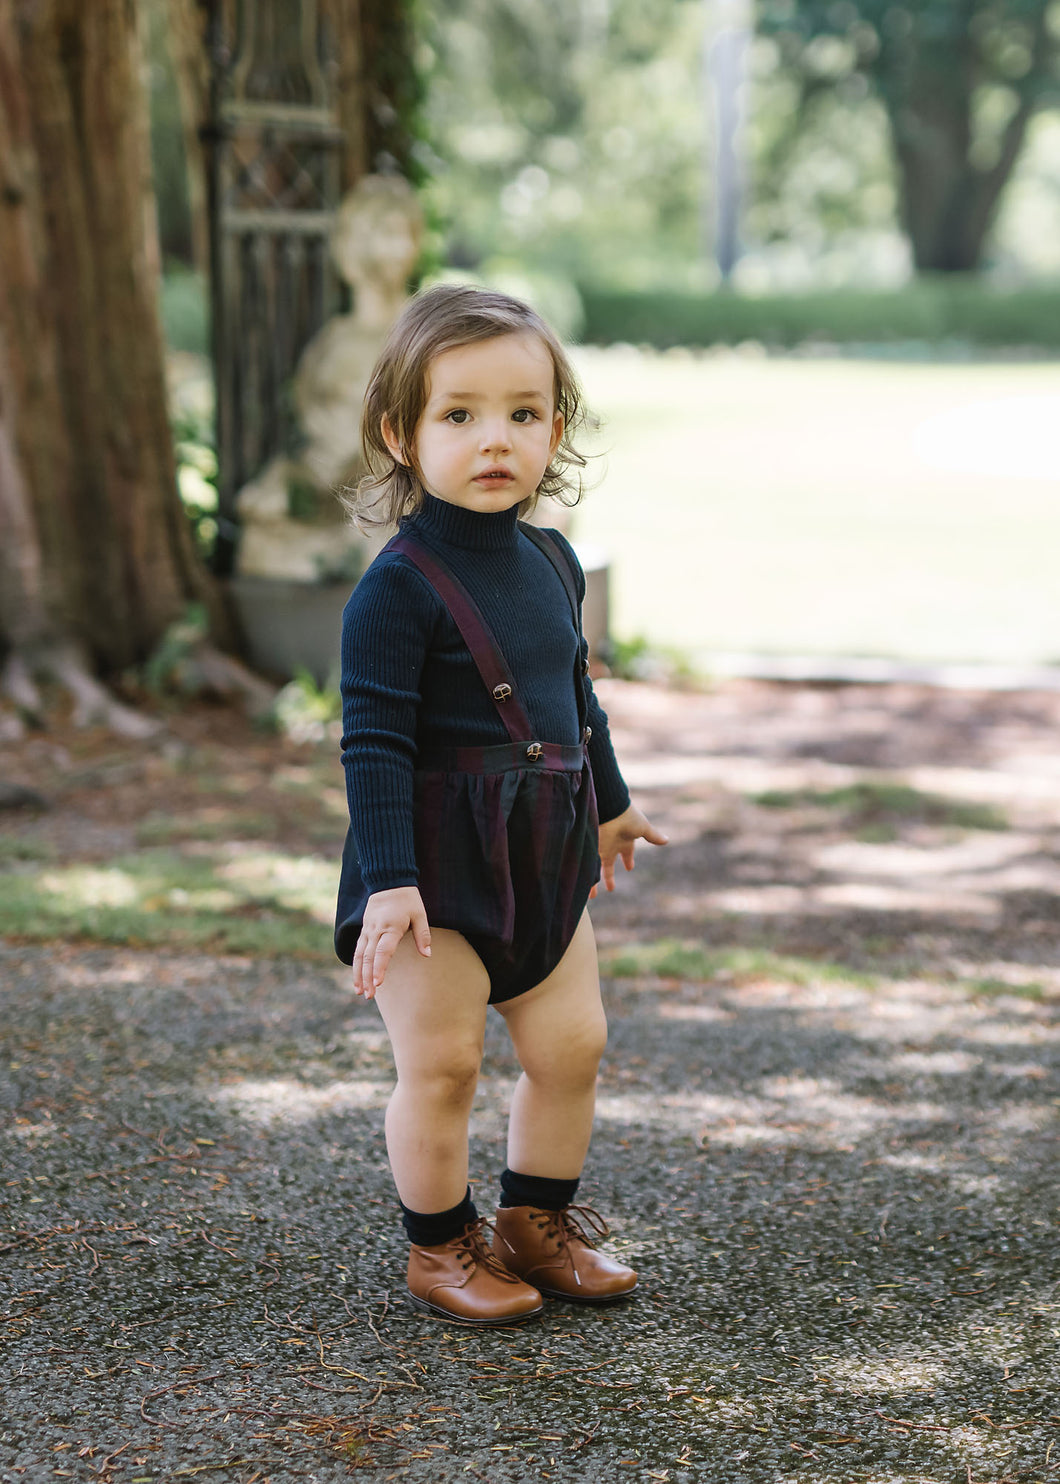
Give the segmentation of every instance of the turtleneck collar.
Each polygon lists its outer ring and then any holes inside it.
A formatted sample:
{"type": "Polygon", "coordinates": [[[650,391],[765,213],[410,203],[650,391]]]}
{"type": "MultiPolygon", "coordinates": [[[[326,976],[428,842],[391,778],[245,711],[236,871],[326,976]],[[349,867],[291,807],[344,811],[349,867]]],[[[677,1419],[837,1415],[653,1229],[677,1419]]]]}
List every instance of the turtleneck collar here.
{"type": "Polygon", "coordinates": [[[415,530],[454,546],[476,550],[501,550],[511,548],[517,538],[518,506],[513,506],[504,511],[492,513],[480,513],[438,498],[425,492],[422,507],[409,520],[415,530]]]}

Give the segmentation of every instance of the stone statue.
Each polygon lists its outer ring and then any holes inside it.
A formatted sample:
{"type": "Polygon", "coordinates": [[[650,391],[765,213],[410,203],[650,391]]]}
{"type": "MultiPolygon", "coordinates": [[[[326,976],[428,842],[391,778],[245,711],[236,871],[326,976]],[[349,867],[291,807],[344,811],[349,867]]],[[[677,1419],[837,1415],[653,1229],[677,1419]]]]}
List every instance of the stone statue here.
{"type": "Polygon", "coordinates": [[[305,349],[294,378],[294,401],[303,443],[296,455],[274,459],[237,497],[242,529],[238,562],[239,575],[312,581],[353,580],[384,543],[388,532],[365,537],[350,526],[337,496],[343,487],[355,484],[363,471],[360,449],[360,416],[368,380],[384,340],[407,299],[407,282],[419,255],[423,229],[422,214],[413,188],[399,176],[366,176],[346,195],[337,213],[330,242],[333,263],[352,289],[353,311],[331,318],[305,349]]]}

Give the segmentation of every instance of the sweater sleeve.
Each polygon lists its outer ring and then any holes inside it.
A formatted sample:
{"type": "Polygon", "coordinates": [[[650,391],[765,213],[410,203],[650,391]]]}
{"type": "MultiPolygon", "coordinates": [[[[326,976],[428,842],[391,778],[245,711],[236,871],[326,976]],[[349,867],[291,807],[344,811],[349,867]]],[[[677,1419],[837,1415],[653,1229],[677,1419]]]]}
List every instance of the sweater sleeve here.
{"type": "MultiPolygon", "coordinates": [[[[610,736],[607,716],[595,694],[587,669],[588,643],[583,637],[581,657],[586,700],[587,723],[592,733],[588,746],[588,753],[601,824],[621,815],[630,805],[630,795],[617,761],[610,736]]],[[[569,559],[575,576],[579,608],[584,601],[586,589],[585,575],[573,548],[559,531],[550,531],[569,559]]]]}
{"type": "Polygon", "coordinates": [[[402,560],[374,564],[360,579],[344,611],[341,649],[343,718],[342,756],[352,831],[363,880],[371,892],[418,884],[413,821],[413,784],[416,755],[416,729],[422,669],[437,616],[437,598],[419,574],[402,560]]]}

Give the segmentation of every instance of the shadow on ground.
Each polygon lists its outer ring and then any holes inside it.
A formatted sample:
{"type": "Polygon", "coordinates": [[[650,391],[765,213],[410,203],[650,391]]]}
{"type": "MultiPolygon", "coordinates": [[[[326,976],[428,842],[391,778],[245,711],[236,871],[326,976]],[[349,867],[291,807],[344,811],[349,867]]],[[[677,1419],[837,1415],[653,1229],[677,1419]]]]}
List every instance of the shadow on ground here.
{"type": "MultiPolygon", "coordinates": [[[[889,724],[883,695],[730,687],[703,698],[614,685],[606,694],[639,796],[675,839],[595,907],[612,1029],[585,1198],[612,1218],[615,1246],[643,1275],[636,1302],[593,1312],[551,1303],[542,1322],[518,1330],[471,1333],[429,1322],[402,1301],[403,1258],[381,1137],[391,1060],[374,1010],[351,1001],[341,971],[303,959],[12,941],[0,949],[4,1380],[0,1480],[391,1480],[873,1481],[1022,1484],[1060,1477],[1056,1165],[1058,1026],[1055,845],[1060,799],[1051,698],[1018,698],[1012,709],[967,697],[895,697],[889,724]],[[920,793],[992,801],[1007,827],[986,831],[906,812],[869,838],[817,796],[849,776],[879,781],[881,748],[920,793]],[[823,744],[873,734],[871,758],[852,745],[837,764],[823,744]],[[801,797],[783,808],[759,800],[779,788],[801,797]]],[[[500,1026],[492,1024],[472,1134],[478,1200],[488,1210],[503,1157],[503,1107],[516,1071],[500,1026]]]]}

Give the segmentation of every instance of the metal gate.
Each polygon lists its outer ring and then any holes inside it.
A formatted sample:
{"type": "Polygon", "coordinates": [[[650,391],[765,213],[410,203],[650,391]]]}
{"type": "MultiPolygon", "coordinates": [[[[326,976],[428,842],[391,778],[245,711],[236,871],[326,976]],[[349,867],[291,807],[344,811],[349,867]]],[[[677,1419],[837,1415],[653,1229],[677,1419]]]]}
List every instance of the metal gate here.
{"type": "Polygon", "coordinates": [[[215,568],[221,576],[232,573],[238,534],[234,503],[239,490],[275,455],[288,448],[295,428],[288,394],[291,377],[307,342],[341,303],[341,286],[329,259],[328,236],[340,190],[342,136],[334,104],[335,50],[325,0],[208,0],[212,106],[206,132],[210,213],[212,352],[216,385],[219,509],[215,568]]]}

